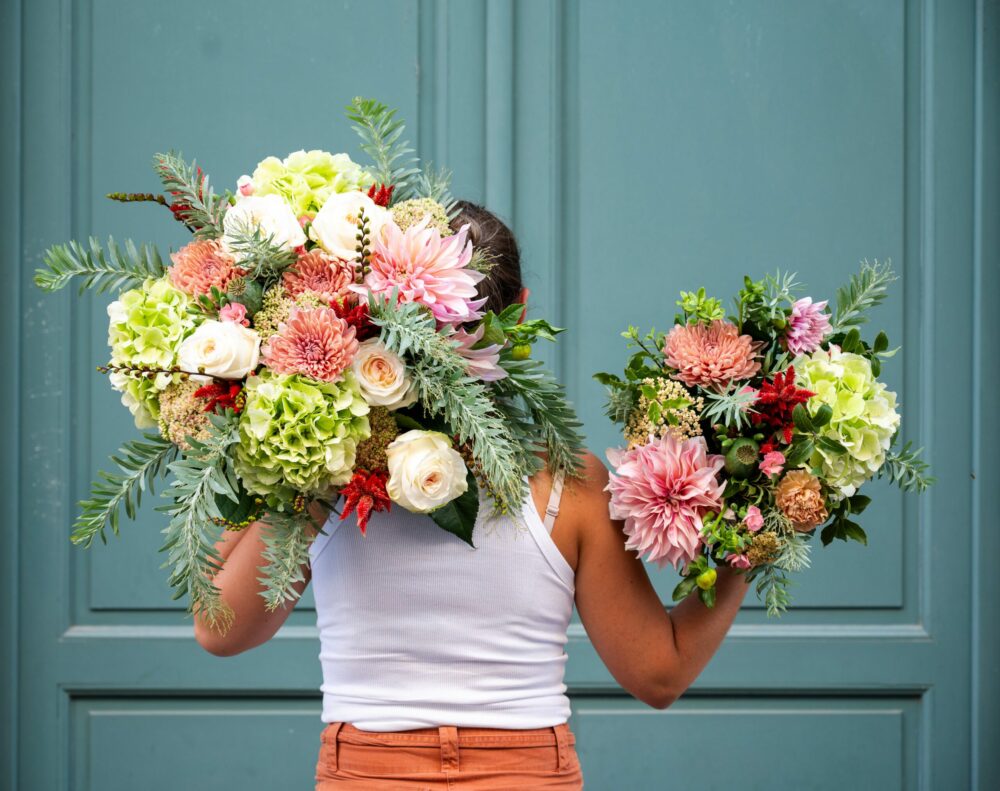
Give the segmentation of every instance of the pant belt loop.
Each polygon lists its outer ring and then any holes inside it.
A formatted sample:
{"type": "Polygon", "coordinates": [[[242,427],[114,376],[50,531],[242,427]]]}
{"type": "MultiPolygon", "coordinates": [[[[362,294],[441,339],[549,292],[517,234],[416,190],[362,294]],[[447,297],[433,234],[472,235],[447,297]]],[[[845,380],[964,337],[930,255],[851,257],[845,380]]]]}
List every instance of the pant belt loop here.
{"type": "Polygon", "coordinates": [[[557,770],[562,771],[569,767],[570,761],[569,745],[567,733],[568,727],[565,723],[553,726],[557,747],[557,770]]]}
{"type": "Polygon", "coordinates": [[[336,773],[339,769],[339,735],[344,722],[333,722],[328,727],[328,737],[331,748],[331,769],[336,773]]]}
{"type": "Polygon", "coordinates": [[[450,771],[455,772],[459,771],[459,752],[458,731],[456,727],[452,726],[439,726],[439,735],[441,754],[441,770],[444,772],[450,771]]]}

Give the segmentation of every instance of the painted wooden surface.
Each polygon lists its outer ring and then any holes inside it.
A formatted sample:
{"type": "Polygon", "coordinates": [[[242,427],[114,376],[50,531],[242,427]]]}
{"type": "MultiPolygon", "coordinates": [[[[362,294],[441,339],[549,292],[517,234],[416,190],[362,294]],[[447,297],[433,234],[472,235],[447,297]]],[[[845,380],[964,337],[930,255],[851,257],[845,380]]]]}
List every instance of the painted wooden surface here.
{"type": "MultiPolygon", "coordinates": [[[[318,647],[309,595],[270,645],[224,661],[201,652],[159,569],[160,517],[150,507],[107,546],[83,552],[67,542],[76,504],[107,457],[134,429],[95,366],[106,361],[106,299],[42,294],[29,281],[45,247],[71,236],[151,239],[165,251],[182,245],[185,233],[155,206],[116,206],[100,197],[108,191],[155,189],[149,157],[171,146],[198,158],[219,185],[231,184],[265,155],[312,147],[357,151],[340,109],[355,94],[374,95],[399,108],[423,157],[455,169],[455,193],[483,201],[510,220],[522,242],[533,304],[571,332],[549,359],[569,383],[596,453],[617,441],[591,373],[621,365],[623,326],[669,323],[676,291],[699,285],[729,295],[743,272],[794,269],[817,296],[831,294],[864,257],[892,258],[902,277],[877,319],[905,349],[885,370],[902,399],[906,430],[924,443],[940,484],[920,502],[880,488],[879,504],[864,515],[871,545],[827,547],[795,590],[797,608],[776,622],[749,601],[720,652],[686,696],[668,711],[652,711],[622,694],[574,624],[567,675],[588,788],[990,788],[998,786],[998,725],[997,532],[989,496],[1000,482],[989,456],[997,437],[998,329],[991,309],[1000,292],[997,3],[986,0],[613,2],[528,0],[152,3],[121,0],[11,0],[0,9],[2,92],[0,237],[8,286],[0,294],[9,365],[2,383],[4,548],[0,555],[4,675],[0,695],[5,721],[0,767],[5,784],[17,789],[309,788],[319,743],[318,647]]],[[[666,599],[675,577],[652,572],[666,599]]]]}

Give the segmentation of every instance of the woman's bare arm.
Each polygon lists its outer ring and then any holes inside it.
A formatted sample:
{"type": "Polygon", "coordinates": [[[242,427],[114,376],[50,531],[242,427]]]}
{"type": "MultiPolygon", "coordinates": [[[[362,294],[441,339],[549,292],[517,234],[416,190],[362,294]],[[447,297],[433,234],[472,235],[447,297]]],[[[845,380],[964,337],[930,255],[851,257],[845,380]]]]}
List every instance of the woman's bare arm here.
{"type": "MultiPolygon", "coordinates": [[[[262,533],[266,526],[266,522],[256,521],[240,532],[226,532],[216,546],[224,562],[214,579],[224,601],[232,610],[235,617],[229,630],[222,635],[195,614],[195,637],[199,644],[211,653],[220,656],[232,656],[262,644],[274,636],[294,608],[294,602],[288,602],[274,611],[267,611],[261,592],[264,588],[258,580],[260,566],[264,565],[262,533]]],[[[321,526],[326,519],[327,511],[315,502],[308,506],[315,526],[321,526]]],[[[304,580],[294,586],[300,595],[308,584],[312,573],[306,563],[303,567],[304,580]]]]}
{"type": "Polygon", "coordinates": [[[607,513],[609,496],[604,490],[609,474],[599,459],[588,454],[585,480],[569,482],[560,517],[576,526],[578,549],[576,576],[576,604],[582,622],[595,649],[616,680],[635,697],[656,708],[665,708],[678,698],[699,675],[723,641],[750,586],[743,576],[724,568],[718,568],[716,607],[708,609],[697,596],[690,596],[668,612],[659,599],[639,558],[625,548],[621,522],[611,520],[607,513]]]}

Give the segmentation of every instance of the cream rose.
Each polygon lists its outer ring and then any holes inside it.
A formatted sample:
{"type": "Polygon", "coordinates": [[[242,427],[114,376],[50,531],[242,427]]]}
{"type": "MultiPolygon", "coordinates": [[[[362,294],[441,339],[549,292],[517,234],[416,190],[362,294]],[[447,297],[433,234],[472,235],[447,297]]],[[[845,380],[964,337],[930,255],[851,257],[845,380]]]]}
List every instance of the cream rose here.
{"type": "Polygon", "coordinates": [[[402,434],[389,444],[386,452],[389,477],[386,490],[393,501],[409,511],[417,513],[429,513],[462,495],[467,489],[467,468],[460,454],[452,448],[451,442],[447,436],[439,432],[412,430],[402,434]]]}
{"type": "Polygon", "coordinates": [[[260,351],[260,337],[256,331],[234,322],[225,322],[209,319],[198,326],[192,334],[181,343],[178,352],[178,364],[182,370],[192,372],[191,380],[207,382],[213,377],[224,379],[242,379],[258,366],[260,351]],[[199,368],[204,368],[204,376],[196,374],[199,368]]]}
{"type": "Polygon", "coordinates": [[[357,237],[359,216],[362,209],[369,220],[369,233],[372,244],[390,217],[389,212],[384,208],[378,205],[362,191],[351,191],[331,194],[324,203],[310,226],[310,235],[327,253],[341,260],[354,260],[357,256],[357,237]]]}
{"type": "Polygon", "coordinates": [[[275,245],[283,249],[291,249],[305,244],[307,240],[302,228],[289,205],[280,196],[272,194],[264,196],[249,195],[240,199],[233,205],[228,208],[223,220],[223,229],[222,246],[230,253],[235,255],[231,246],[236,236],[241,235],[248,229],[259,228],[261,236],[266,240],[269,236],[275,245]]]}
{"type": "Polygon", "coordinates": [[[412,405],[417,398],[415,385],[407,374],[404,362],[393,352],[388,349],[377,339],[370,339],[361,343],[352,363],[352,370],[359,383],[364,399],[372,406],[382,406],[392,410],[412,405]]]}

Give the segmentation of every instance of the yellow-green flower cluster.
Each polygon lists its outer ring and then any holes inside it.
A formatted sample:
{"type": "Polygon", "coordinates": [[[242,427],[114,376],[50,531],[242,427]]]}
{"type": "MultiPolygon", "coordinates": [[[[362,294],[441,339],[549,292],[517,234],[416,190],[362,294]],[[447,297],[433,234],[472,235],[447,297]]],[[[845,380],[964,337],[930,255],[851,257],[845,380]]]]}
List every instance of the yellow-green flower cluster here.
{"type": "Polygon", "coordinates": [[[349,482],[355,462],[357,445],[370,436],[369,408],[353,375],[348,371],[340,381],[324,382],[295,374],[282,375],[265,368],[260,374],[249,376],[245,389],[246,401],[239,423],[239,440],[234,455],[235,469],[248,491],[264,496],[269,506],[273,508],[291,500],[297,493],[321,494],[333,486],[349,482]]]}
{"type": "Polygon", "coordinates": [[[331,194],[357,190],[370,185],[374,179],[345,153],[333,154],[320,150],[300,151],[289,154],[283,161],[273,156],[265,158],[257,166],[251,178],[254,195],[278,194],[289,204],[297,217],[318,212],[331,194]]]}
{"type": "Polygon", "coordinates": [[[172,285],[167,276],[157,278],[147,278],[141,286],[124,292],[108,306],[109,325],[108,336],[112,364],[129,368],[140,366],[162,370],[151,377],[135,377],[119,373],[112,374],[111,381],[116,390],[123,391],[122,401],[133,413],[137,426],[150,427],[159,416],[158,395],[168,384],[182,380],[181,374],[162,372],[176,364],[177,351],[182,341],[196,328],[196,318],[187,310],[192,304],[190,297],[172,285]]]}
{"type": "Polygon", "coordinates": [[[892,438],[900,423],[900,417],[896,409],[896,395],[874,377],[868,358],[834,348],[828,351],[820,349],[807,356],[800,356],[794,362],[797,386],[816,393],[806,404],[810,414],[815,414],[824,403],[832,409],[831,420],[819,431],[819,435],[831,438],[847,449],[841,454],[817,444],[809,466],[821,469],[823,481],[831,488],[836,499],[853,495],[859,486],[876,473],[883,464],[892,438]]]}
{"type": "Polygon", "coordinates": [[[293,307],[329,307],[329,303],[319,294],[313,291],[305,291],[294,297],[290,297],[282,284],[276,284],[264,293],[261,309],[253,315],[253,327],[257,332],[263,342],[278,331],[279,325],[287,320],[293,307]]]}
{"type": "Polygon", "coordinates": [[[409,228],[417,224],[429,216],[430,220],[427,226],[437,229],[442,237],[452,235],[453,232],[449,224],[446,208],[432,198],[416,198],[401,202],[392,207],[391,211],[392,219],[401,230],[405,232],[409,228]]]}
{"type": "Polygon", "coordinates": [[[643,391],[636,406],[626,422],[625,435],[629,449],[647,444],[651,439],[663,437],[670,432],[678,441],[702,435],[699,416],[704,407],[703,398],[694,396],[679,382],[670,379],[649,377],[640,382],[643,391]]]}
{"type": "Polygon", "coordinates": [[[160,413],[158,423],[161,435],[184,450],[190,450],[191,446],[185,437],[191,435],[200,440],[208,440],[210,432],[210,423],[208,413],[204,411],[207,402],[203,399],[194,397],[194,392],[201,387],[203,383],[187,379],[167,385],[159,397],[160,413]]]}

